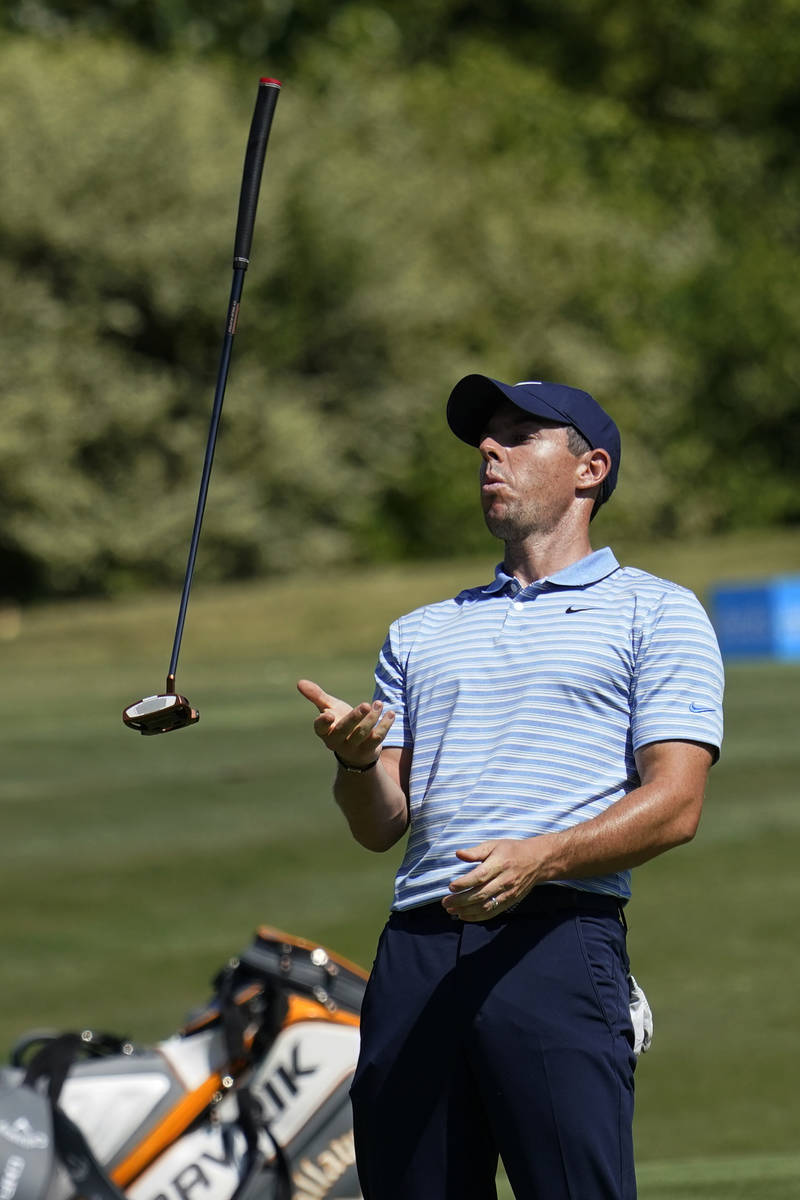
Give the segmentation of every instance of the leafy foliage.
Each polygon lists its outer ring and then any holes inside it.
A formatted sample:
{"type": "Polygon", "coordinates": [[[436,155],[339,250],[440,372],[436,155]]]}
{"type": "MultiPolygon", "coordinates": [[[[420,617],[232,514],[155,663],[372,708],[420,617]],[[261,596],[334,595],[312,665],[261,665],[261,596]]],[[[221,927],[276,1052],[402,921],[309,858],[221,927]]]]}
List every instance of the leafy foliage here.
{"type": "Polygon", "coordinates": [[[219,56],[198,64],[197,48],[229,52],[292,65],[273,131],[198,568],[207,578],[244,576],[314,564],[469,552],[490,544],[475,509],[473,454],[446,433],[442,405],[454,381],[473,369],[503,378],[552,377],[587,387],[614,412],[624,432],[622,486],[597,523],[599,536],[700,532],[800,520],[796,483],[799,295],[794,281],[798,169],[789,151],[798,98],[788,0],[755,9],[743,0],[670,5],[589,2],[348,6],[296,3],[74,5],[68,0],[6,5],[6,27],[37,33],[7,37],[0,51],[0,147],[5,165],[0,220],[0,325],[8,370],[0,423],[0,566],[7,595],[112,591],[182,576],[222,331],[238,183],[255,82],[219,56]],[[123,32],[150,50],[113,39],[123,32]]]}

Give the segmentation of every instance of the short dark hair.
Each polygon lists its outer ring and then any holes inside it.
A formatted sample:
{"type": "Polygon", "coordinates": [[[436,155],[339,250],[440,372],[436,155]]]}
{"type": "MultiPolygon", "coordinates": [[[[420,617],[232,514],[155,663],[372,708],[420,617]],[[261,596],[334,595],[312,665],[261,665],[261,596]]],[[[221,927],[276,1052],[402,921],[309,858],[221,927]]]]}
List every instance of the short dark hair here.
{"type": "Polygon", "coordinates": [[[570,425],[566,427],[568,449],[576,458],[593,448],[589,442],[574,426],[570,425]]]}

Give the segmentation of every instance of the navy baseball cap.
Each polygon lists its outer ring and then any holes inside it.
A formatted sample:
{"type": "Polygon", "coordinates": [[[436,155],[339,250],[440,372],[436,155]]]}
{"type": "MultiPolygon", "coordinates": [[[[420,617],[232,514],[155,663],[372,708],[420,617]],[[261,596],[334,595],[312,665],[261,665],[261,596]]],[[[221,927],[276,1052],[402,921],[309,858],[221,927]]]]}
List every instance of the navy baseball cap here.
{"type": "Polygon", "coordinates": [[[602,448],[610,454],[611,468],[601,487],[594,510],[609,499],[616,485],[621,454],[620,434],[616,424],[589,393],[566,385],[546,381],[528,380],[512,385],[478,374],[471,374],[460,380],[451,392],[447,406],[447,421],[452,431],[463,441],[474,446],[479,445],[491,415],[503,397],[527,413],[565,425],[573,426],[586,440],[593,449],[602,448]]]}

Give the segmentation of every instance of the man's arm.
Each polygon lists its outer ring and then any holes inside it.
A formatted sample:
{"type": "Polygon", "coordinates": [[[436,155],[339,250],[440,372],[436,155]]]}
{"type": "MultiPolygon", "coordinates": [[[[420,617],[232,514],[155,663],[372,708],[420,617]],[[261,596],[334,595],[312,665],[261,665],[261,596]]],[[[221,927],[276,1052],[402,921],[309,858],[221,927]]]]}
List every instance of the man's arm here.
{"type": "Polygon", "coordinates": [[[382,744],[394,720],[394,713],[385,710],[380,702],[363,703],[352,708],[348,703],[330,695],[311,680],[299,680],[297,689],[317,707],[319,714],[314,723],[314,730],[327,747],[339,757],[333,790],[335,798],[347,820],[354,838],[366,848],[378,852],[390,849],[405,833],[409,820],[408,791],[411,751],[406,748],[382,748],[382,744]],[[357,770],[346,770],[347,765],[357,770]]]}
{"type": "Polygon", "coordinates": [[[478,864],[475,869],[453,881],[443,905],[450,912],[465,920],[482,921],[522,899],[534,886],[556,880],[579,879],[629,869],[693,838],[699,823],[708,772],[713,762],[713,750],[704,744],[682,741],[668,741],[647,745],[635,755],[641,785],[601,814],[562,832],[517,841],[506,839],[488,842],[456,853],[461,860],[478,864]]]}

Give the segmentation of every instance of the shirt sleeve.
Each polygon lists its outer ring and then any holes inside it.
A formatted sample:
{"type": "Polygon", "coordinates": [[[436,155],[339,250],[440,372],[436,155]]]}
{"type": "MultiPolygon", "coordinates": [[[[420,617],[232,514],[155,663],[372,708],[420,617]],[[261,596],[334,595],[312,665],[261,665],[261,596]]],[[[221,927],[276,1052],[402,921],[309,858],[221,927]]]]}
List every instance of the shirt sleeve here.
{"type": "Polygon", "coordinates": [[[375,670],[375,687],[373,699],[382,701],[386,709],[395,713],[395,720],[383,743],[387,747],[412,747],[414,738],[410,726],[406,701],[405,672],[400,653],[400,629],[399,622],[395,622],[391,627],[380,653],[375,670]]]}
{"type": "Polygon", "coordinates": [[[701,742],[714,748],[716,761],[722,743],[723,723],[722,705],[724,684],[723,667],[716,636],[707,614],[694,594],[678,586],[664,592],[659,600],[643,617],[639,630],[632,693],[631,726],[634,751],[656,741],[681,740],[701,742]]]}

